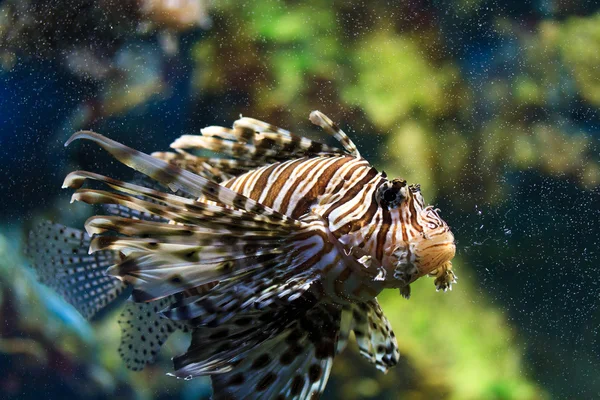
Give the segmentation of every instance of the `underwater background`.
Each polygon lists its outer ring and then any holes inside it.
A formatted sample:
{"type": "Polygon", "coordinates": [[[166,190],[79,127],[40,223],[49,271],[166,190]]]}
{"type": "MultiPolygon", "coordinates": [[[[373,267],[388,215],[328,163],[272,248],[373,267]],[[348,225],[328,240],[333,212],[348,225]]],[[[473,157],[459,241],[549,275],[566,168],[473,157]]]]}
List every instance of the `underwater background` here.
{"type": "Polygon", "coordinates": [[[28,230],[44,218],[79,228],[92,211],[88,206],[69,203],[70,193],[60,190],[65,173],[81,168],[122,178],[127,172],[105,155],[84,144],[64,149],[63,144],[76,129],[91,129],[145,152],[166,150],[173,139],[211,125],[229,126],[241,114],[317,137],[307,117],[312,109],[322,110],[346,131],[371,163],[391,175],[420,183],[426,200],[438,207],[457,238],[457,256],[454,264],[459,281],[452,292],[436,293],[426,278],[414,284],[409,302],[394,291],[383,292],[379,300],[395,331],[402,356],[399,364],[385,376],[362,359],[353,344],[335,361],[324,399],[594,399],[600,392],[600,113],[600,4],[595,1],[544,0],[530,1],[441,0],[437,1],[289,1],[7,0],[0,1],[0,262],[0,399],[27,399],[205,399],[211,394],[209,379],[182,381],[164,375],[171,370],[170,357],[186,349],[186,338],[171,338],[157,363],[140,372],[127,371],[118,356],[118,310],[88,322],[51,290],[38,284],[23,250],[28,230]]]}

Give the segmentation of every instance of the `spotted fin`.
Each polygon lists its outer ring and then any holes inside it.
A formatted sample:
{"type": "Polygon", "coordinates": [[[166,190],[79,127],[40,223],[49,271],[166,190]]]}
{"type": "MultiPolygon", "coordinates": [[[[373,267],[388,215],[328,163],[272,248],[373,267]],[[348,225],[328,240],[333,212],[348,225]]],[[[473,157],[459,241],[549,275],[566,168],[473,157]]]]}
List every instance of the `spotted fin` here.
{"type": "MultiPolygon", "coordinates": [[[[86,139],[95,142],[106,150],[119,161],[168,187],[175,192],[180,190],[196,198],[205,198],[232,208],[237,209],[283,221],[291,221],[287,216],[214,182],[159,159],[133,149],[91,131],[81,131],[76,133],[66,142],[65,146],[78,139],[86,139]]],[[[63,183],[63,187],[79,188],[87,178],[96,174],[80,172],[82,176],[70,174],[63,183]]],[[[130,186],[137,186],[137,192],[145,189],[148,193],[156,191],[135,185],[130,186]]],[[[176,201],[180,196],[174,196],[170,199],[176,201]]]]}
{"type": "Polygon", "coordinates": [[[293,267],[304,263],[313,253],[317,252],[321,243],[312,236],[324,227],[292,220],[288,223],[273,218],[201,203],[110,179],[99,175],[79,172],[70,175],[69,179],[80,179],[84,176],[109,183],[111,187],[128,192],[134,192],[162,200],[169,205],[153,203],[126,194],[80,188],[74,195],[74,199],[93,204],[113,203],[164,217],[181,224],[176,224],[137,220],[113,216],[98,216],[90,218],[86,223],[86,228],[90,234],[102,234],[91,241],[89,250],[96,251],[112,250],[122,252],[126,257],[109,269],[109,273],[135,286],[133,294],[137,300],[146,301],[163,297],[211,282],[235,278],[256,270],[272,271],[275,275],[267,277],[272,281],[279,274],[278,269],[293,272],[293,267]],[[305,243],[305,251],[297,255],[294,246],[305,243]],[[111,236],[103,235],[112,232],[135,237],[111,236]]]}
{"type": "Polygon", "coordinates": [[[194,331],[192,343],[187,353],[174,359],[176,374],[182,377],[208,373],[212,375],[214,399],[264,399],[280,397],[287,399],[316,399],[324,389],[332,366],[339,329],[340,317],[340,309],[336,306],[317,303],[313,307],[309,300],[300,306],[292,303],[288,309],[270,313],[258,318],[239,316],[229,324],[215,328],[204,328],[194,331]]]}
{"type": "Polygon", "coordinates": [[[107,214],[130,219],[160,222],[168,222],[168,220],[159,216],[143,211],[136,210],[119,204],[104,204],[104,208],[107,214]]]}
{"type": "Polygon", "coordinates": [[[189,331],[186,325],[161,317],[158,311],[176,302],[175,296],[170,296],[159,300],[147,303],[139,303],[127,302],[118,320],[121,331],[121,342],[118,350],[121,357],[128,368],[135,371],[140,370],[154,361],[161,347],[171,334],[177,330],[189,331]]]}
{"type": "Polygon", "coordinates": [[[109,274],[116,276],[134,286],[133,296],[138,301],[150,301],[212,282],[236,279],[255,271],[264,270],[273,275],[265,277],[266,287],[278,290],[262,293],[255,300],[292,293],[279,286],[286,274],[297,275],[296,267],[302,267],[305,272],[299,285],[294,285],[293,291],[302,292],[315,272],[307,262],[323,248],[326,225],[318,219],[307,223],[290,218],[226,188],[198,176],[126,147],[96,134],[84,133],[82,137],[91,138],[101,144],[121,160],[164,183],[224,204],[227,208],[161,192],[89,172],[80,171],[69,174],[65,180],[64,186],[78,189],[72,199],[94,204],[115,204],[158,216],[181,224],[143,222],[117,217],[93,217],[85,224],[89,234],[101,234],[112,232],[134,236],[129,238],[101,235],[91,242],[91,251],[114,250],[125,254],[126,258],[109,269],[109,274]],[[82,188],[86,180],[101,181],[120,193],[82,188]]]}
{"type": "Polygon", "coordinates": [[[90,255],[88,251],[91,241],[89,236],[86,232],[50,222],[44,221],[30,232],[27,250],[41,282],[57,291],[65,300],[71,304],[87,319],[91,319],[106,308],[125,303],[124,308],[119,318],[119,323],[121,330],[121,342],[119,353],[128,368],[134,370],[140,370],[153,361],[161,346],[171,333],[178,329],[187,330],[185,325],[161,317],[157,312],[175,302],[174,298],[170,297],[160,301],[144,304],[137,304],[125,301],[132,289],[119,280],[105,274],[106,268],[120,261],[119,252],[107,251],[100,251],[90,255]],[[149,339],[142,340],[142,336],[149,339]]]}
{"type": "MultiPolygon", "coordinates": [[[[306,289],[317,276],[318,272],[311,266],[311,256],[318,253],[323,246],[314,225],[296,231],[280,224],[270,225],[264,221],[249,220],[246,224],[243,218],[222,221],[198,214],[196,224],[179,225],[101,216],[91,218],[86,224],[88,231],[102,234],[91,241],[91,251],[117,250],[127,256],[109,269],[108,273],[134,285],[134,299],[145,301],[163,297],[212,282],[221,282],[218,288],[224,294],[211,293],[210,299],[194,296],[187,298],[185,304],[178,304],[178,309],[168,314],[169,318],[192,319],[221,302],[228,305],[228,310],[260,304],[269,305],[273,300],[291,298],[306,289]],[[106,232],[114,232],[134,237],[114,236],[105,236],[106,232]],[[295,251],[301,245],[304,252],[295,251]]],[[[225,215],[232,210],[222,209],[225,215]]]]}
{"type": "Polygon", "coordinates": [[[118,254],[112,251],[102,251],[91,254],[87,254],[90,243],[90,237],[86,232],[47,221],[43,221],[30,232],[26,251],[41,282],[58,292],[65,300],[76,308],[85,318],[90,319],[103,309],[119,298],[128,296],[130,289],[122,282],[103,273],[110,265],[120,261],[118,254]]]}
{"type": "Polygon", "coordinates": [[[359,303],[352,307],[352,329],[354,332],[360,353],[372,363],[381,371],[386,372],[391,367],[397,364],[399,357],[399,352],[396,338],[391,326],[376,299],[367,302],[359,303]]]}
{"type": "Polygon", "coordinates": [[[252,169],[276,162],[297,158],[326,154],[348,154],[358,157],[360,156],[354,144],[343,131],[336,126],[328,117],[318,111],[312,111],[310,121],[321,127],[328,133],[336,138],[342,144],[343,149],[333,147],[311,140],[265,122],[245,117],[234,122],[232,129],[216,126],[207,127],[201,131],[202,135],[183,135],[170,145],[177,153],[159,152],[151,155],[207,178],[219,182],[238,176],[252,169]],[[231,158],[226,159],[198,157],[189,152],[197,150],[207,150],[226,155],[231,158]]]}

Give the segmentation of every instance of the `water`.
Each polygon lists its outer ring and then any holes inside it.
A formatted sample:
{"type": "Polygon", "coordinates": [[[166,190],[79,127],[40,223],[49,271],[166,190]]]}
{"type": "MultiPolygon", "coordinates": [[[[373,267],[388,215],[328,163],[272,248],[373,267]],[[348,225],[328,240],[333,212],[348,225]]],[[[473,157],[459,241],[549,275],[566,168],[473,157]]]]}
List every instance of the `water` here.
{"type": "Polygon", "coordinates": [[[426,201],[438,207],[456,236],[458,283],[450,293],[437,293],[426,278],[414,285],[409,302],[390,290],[379,298],[396,334],[402,356],[399,366],[384,376],[358,355],[355,344],[336,358],[324,399],[439,398],[484,399],[594,398],[600,391],[600,360],[597,268],[600,260],[600,153],[598,80],[599,8],[592,2],[412,2],[404,5],[354,1],[340,3],[255,1],[246,3],[192,1],[196,11],[146,14],[135,2],[90,6],[90,0],[40,2],[3,0],[0,23],[0,143],[0,186],[5,194],[0,221],[0,371],[0,387],[6,399],[36,399],[42,389],[48,398],[118,398],[187,399],[209,398],[210,379],[178,380],[166,375],[173,368],[169,358],[185,351],[189,340],[183,335],[170,339],[157,363],[138,373],[127,370],[118,355],[119,338],[118,311],[109,312],[89,323],[52,291],[37,284],[22,249],[28,229],[46,218],[79,228],[96,209],[69,201],[72,191],[60,189],[66,173],[79,168],[129,180],[133,174],[92,145],[78,142],[65,149],[62,144],[78,129],[91,129],[145,152],[164,151],[175,138],[211,125],[229,126],[241,113],[323,140],[307,119],[311,109],[323,110],[353,138],[365,158],[392,177],[399,176],[421,184],[426,201]],[[156,16],[171,15],[176,22],[198,13],[190,25],[163,21],[156,16]]]}

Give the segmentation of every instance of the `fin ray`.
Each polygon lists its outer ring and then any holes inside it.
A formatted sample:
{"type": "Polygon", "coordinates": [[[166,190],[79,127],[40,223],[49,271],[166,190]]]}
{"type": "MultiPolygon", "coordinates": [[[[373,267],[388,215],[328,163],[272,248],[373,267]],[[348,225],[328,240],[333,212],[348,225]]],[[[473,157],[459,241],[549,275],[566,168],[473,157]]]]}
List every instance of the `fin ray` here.
{"type": "Polygon", "coordinates": [[[160,317],[159,310],[177,301],[174,296],[170,296],[163,299],[147,303],[137,303],[127,302],[119,317],[118,321],[121,331],[121,342],[118,351],[126,366],[131,370],[138,371],[142,369],[148,364],[154,362],[161,347],[171,334],[178,330],[186,331],[189,329],[185,325],[160,317]]]}
{"type": "Polygon", "coordinates": [[[397,364],[399,357],[399,351],[395,335],[389,322],[385,316],[377,300],[374,299],[367,302],[360,303],[354,306],[352,311],[353,319],[352,326],[358,345],[360,353],[372,363],[381,371],[386,372],[391,367],[397,364]]]}
{"type": "Polygon", "coordinates": [[[212,374],[214,399],[238,398],[251,399],[273,398],[280,393],[286,398],[295,399],[317,398],[324,388],[331,370],[339,329],[340,309],[336,306],[320,303],[314,303],[314,299],[304,298],[284,308],[267,315],[250,317],[241,315],[221,327],[195,329],[190,347],[185,354],[174,359],[177,375],[182,377],[212,374]]]}
{"type": "Polygon", "coordinates": [[[78,139],[87,139],[98,144],[118,160],[124,164],[140,172],[165,185],[174,191],[180,190],[197,197],[203,197],[230,207],[257,214],[265,215],[281,220],[288,221],[288,217],[238,193],[200,176],[159,159],[133,149],[99,134],[89,131],[81,131],[76,133],[66,142],[65,146],[78,139]]]}
{"type": "Polygon", "coordinates": [[[83,231],[47,221],[43,221],[35,229],[30,232],[27,247],[27,253],[31,260],[41,282],[57,291],[63,298],[77,309],[86,319],[90,319],[99,311],[124,294],[127,290],[126,285],[120,281],[103,273],[107,268],[119,260],[118,254],[111,251],[103,251],[90,255],[87,251],[90,241],[89,235],[83,231]]]}

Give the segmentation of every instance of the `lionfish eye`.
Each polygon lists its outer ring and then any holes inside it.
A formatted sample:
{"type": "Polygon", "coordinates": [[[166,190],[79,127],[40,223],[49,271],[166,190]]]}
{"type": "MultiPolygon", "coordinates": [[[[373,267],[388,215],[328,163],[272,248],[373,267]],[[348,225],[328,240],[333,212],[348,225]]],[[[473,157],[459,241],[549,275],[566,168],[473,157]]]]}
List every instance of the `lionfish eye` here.
{"type": "Polygon", "coordinates": [[[395,179],[393,180],[384,182],[379,188],[377,194],[378,201],[381,205],[386,206],[389,208],[394,208],[398,207],[407,196],[406,188],[407,186],[407,181],[400,179],[395,179]]]}

